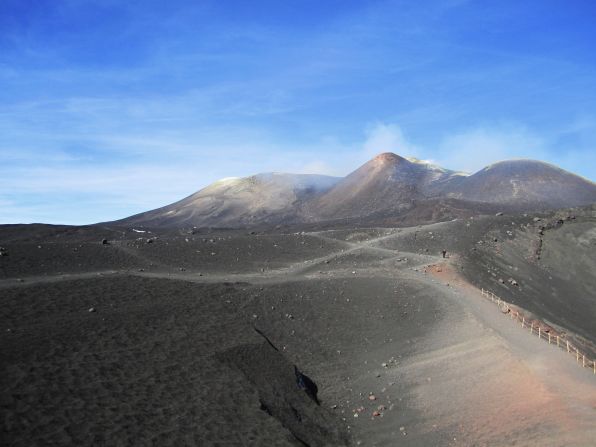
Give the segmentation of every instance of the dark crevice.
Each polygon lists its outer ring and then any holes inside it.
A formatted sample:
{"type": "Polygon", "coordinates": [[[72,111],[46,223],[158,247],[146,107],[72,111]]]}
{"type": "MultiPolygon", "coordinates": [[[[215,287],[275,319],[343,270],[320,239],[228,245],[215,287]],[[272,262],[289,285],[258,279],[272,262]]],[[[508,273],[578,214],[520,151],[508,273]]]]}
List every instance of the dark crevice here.
{"type": "Polygon", "coordinates": [[[318,405],[321,405],[317,395],[318,393],[318,388],[314,381],[311,380],[308,376],[303,373],[294,365],[294,370],[298,387],[304,390],[309,397],[318,405]]]}
{"type": "Polygon", "coordinates": [[[266,340],[269,345],[277,351],[279,351],[279,350],[264,333],[255,326],[253,326],[254,330],[266,340]]]}
{"type": "Polygon", "coordinates": [[[261,399],[260,404],[260,409],[266,413],[270,416],[273,416],[270,409],[269,408],[261,399]]]}
{"type": "Polygon", "coordinates": [[[290,407],[297,421],[302,422],[302,418],[298,410],[292,406],[290,407]]]}
{"type": "MultiPolygon", "coordinates": [[[[307,376],[307,375],[303,373],[294,365],[294,371],[298,388],[303,389],[310,398],[318,405],[320,405],[320,402],[318,398],[318,388],[314,381],[307,376]]],[[[254,330],[265,339],[270,346],[274,349],[279,352],[279,350],[263,332],[255,326],[253,326],[254,330]]]]}
{"type": "Polygon", "coordinates": [[[329,445],[348,445],[347,437],[336,418],[321,407],[317,396],[318,388],[314,381],[304,374],[293,364],[284,355],[261,329],[253,326],[254,331],[261,336],[264,341],[237,346],[218,354],[218,358],[233,367],[239,369],[257,393],[255,405],[259,405],[259,409],[276,420],[287,430],[286,435],[294,445],[302,446],[329,445]]]}

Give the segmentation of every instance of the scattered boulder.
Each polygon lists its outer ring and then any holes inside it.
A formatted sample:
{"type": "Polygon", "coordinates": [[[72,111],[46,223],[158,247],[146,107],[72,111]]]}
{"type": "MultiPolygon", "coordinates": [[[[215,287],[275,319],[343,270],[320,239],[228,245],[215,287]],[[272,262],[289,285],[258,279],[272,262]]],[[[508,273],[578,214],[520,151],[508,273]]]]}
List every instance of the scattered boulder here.
{"type": "Polygon", "coordinates": [[[93,307],[89,308],[88,311],[89,313],[93,313],[96,312],[96,309],[93,307]]]}
{"type": "Polygon", "coordinates": [[[102,245],[109,245],[109,241],[106,239],[102,239],[102,245]]]}

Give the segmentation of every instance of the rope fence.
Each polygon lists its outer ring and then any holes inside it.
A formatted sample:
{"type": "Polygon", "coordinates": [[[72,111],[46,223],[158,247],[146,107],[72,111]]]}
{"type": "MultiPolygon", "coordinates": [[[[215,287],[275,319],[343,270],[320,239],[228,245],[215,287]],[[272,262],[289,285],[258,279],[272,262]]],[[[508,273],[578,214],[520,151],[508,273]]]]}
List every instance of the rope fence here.
{"type": "Polygon", "coordinates": [[[534,320],[526,320],[525,316],[517,311],[514,311],[509,303],[501,299],[492,292],[482,288],[481,291],[482,296],[489,299],[499,307],[503,314],[510,315],[511,319],[517,321],[523,329],[528,329],[532,335],[536,335],[541,339],[561,349],[574,356],[577,364],[581,365],[584,368],[591,368],[596,376],[596,360],[590,359],[568,340],[563,336],[554,332],[551,328],[544,328],[534,320]]]}

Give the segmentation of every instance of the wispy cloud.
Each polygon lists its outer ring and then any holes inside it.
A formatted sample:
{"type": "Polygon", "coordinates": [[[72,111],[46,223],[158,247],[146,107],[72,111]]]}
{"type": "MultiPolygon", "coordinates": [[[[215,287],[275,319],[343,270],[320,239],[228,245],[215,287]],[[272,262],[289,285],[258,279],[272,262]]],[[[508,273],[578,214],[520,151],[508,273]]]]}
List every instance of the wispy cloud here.
{"type": "Polygon", "coordinates": [[[160,157],[133,158],[110,163],[97,162],[97,157],[87,161],[55,153],[48,166],[46,160],[35,160],[35,153],[22,154],[22,164],[0,168],[0,203],[0,221],[8,222],[45,220],[49,222],[91,223],[119,218],[176,201],[220,178],[231,176],[245,176],[260,172],[274,171],[323,174],[343,176],[380,152],[394,152],[404,156],[423,158],[428,154],[433,155],[431,161],[448,168],[473,172],[493,162],[514,158],[531,158],[554,162],[564,160],[563,167],[596,161],[593,151],[570,151],[553,159],[544,140],[525,128],[511,125],[473,128],[442,136],[437,149],[425,147],[408,138],[400,126],[394,123],[377,122],[363,129],[358,140],[343,144],[340,138],[328,136],[307,146],[277,143],[270,135],[255,133],[244,143],[233,137],[226,143],[222,137],[212,143],[200,142],[186,142],[164,136],[155,139],[124,135],[110,138],[99,138],[94,142],[102,147],[98,157],[130,147],[139,154],[145,150],[155,154],[163,150],[165,155],[160,157]],[[53,203],[54,211],[61,210],[53,217],[48,219],[51,210],[46,203],[53,203]],[[76,209],[69,202],[77,204],[76,209]]]}
{"type": "Polygon", "coordinates": [[[363,150],[367,157],[372,157],[381,152],[392,152],[397,153],[403,156],[417,157],[421,157],[421,149],[407,139],[401,127],[396,124],[380,123],[376,123],[367,130],[366,135],[366,139],[363,145],[363,150]]]}
{"type": "Polygon", "coordinates": [[[470,172],[474,172],[492,163],[508,159],[526,158],[544,160],[549,159],[544,140],[526,129],[514,126],[496,126],[494,127],[479,127],[468,129],[443,137],[435,156],[437,163],[452,169],[470,172]]]}

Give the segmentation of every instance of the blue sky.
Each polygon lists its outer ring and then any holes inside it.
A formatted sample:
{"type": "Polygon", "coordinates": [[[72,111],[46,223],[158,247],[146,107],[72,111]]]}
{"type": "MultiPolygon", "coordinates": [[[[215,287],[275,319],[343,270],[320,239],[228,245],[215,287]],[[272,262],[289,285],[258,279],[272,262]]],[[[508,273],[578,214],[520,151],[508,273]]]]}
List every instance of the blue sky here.
{"type": "Polygon", "coordinates": [[[596,181],[596,7],[593,1],[331,1],[241,1],[1,0],[0,5],[0,223],[35,222],[82,224],[115,219],[173,202],[222,177],[241,176],[270,171],[303,172],[344,175],[379,152],[389,151],[432,161],[452,169],[474,171],[494,161],[510,158],[535,158],[553,163],[596,181]]]}

